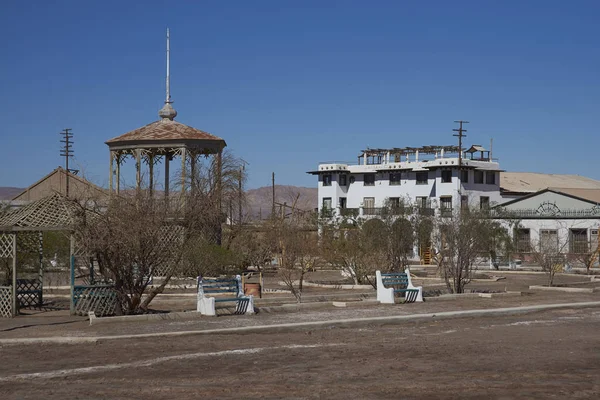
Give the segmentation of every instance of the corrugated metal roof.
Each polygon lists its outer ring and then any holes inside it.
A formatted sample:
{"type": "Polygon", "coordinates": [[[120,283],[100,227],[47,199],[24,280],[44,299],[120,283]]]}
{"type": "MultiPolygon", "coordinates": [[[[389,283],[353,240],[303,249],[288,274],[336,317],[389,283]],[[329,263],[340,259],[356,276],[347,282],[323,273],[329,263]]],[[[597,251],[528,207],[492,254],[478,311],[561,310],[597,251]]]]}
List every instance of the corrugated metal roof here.
{"type": "Polygon", "coordinates": [[[518,172],[500,172],[500,186],[501,190],[509,192],[526,193],[533,193],[547,188],[562,189],[600,189],[600,181],[577,175],[546,174],[540,173],[518,172]]]}
{"type": "Polygon", "coordinates": [[[109,145],[124,142],[132,142],[141,141],[145,142],[150,141],[197,140],[221,141],[224,143],[223,139],[203,131],[178,122],[166,119],[162,119],[109,140],[104,143],[109,145]]]}

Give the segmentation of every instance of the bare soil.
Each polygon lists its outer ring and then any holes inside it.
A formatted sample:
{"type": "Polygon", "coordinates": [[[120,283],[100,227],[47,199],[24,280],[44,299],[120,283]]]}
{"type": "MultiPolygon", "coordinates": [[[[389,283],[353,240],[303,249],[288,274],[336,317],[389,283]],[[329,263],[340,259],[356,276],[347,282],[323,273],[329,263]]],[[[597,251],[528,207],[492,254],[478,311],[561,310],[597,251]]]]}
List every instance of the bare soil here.
{"type": "Polygon", "coordinates": [[[306,330],[290,333],[194,336],[180,338],[108,341],[93,345],[11,346],[0,349],[4,361],[0,364],[0,391],[3,399],[78,399],[165,399],[225,398],[310,399],[393,399],[432,398],[449,399],[492,398],[501,399],[524,398],[598,398],[600,394],[600,311],[595,309],[546,312],[509,317],[472,318],[445,320],[357,329],[332,329],[306,330]]]}

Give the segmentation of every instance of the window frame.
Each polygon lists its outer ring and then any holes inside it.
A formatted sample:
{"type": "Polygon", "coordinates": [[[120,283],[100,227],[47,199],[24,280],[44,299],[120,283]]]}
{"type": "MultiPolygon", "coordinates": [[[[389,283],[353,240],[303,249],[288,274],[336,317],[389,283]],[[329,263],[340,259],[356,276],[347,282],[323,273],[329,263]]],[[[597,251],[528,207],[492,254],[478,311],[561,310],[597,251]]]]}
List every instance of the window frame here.
{"type": "Polygon", "coordinates": [[[497,184],[496,183],[496,172],[494,171],[486,171],[485,178],[485,180],[486,184],[493,185],[497,184]],[[490,178],[491,176],[491,180],[490,178]]]}
{"type": "Polygon", "coordinates": [[[390,172],[389,175],[389,185],[392,186],[400,186],[401,184],[402,177],[402,173],[400,172],[390,172]],[[392,179],[392,177],[396,177],[398,179],[392,179]]]}
{"type": "Polygon", "coordinates": [[[376,176],[376,174],[374,173],[366,173],[364,174],[363,175],[363,186],[375,186],[376,176]],[[369,177],[369,181],[367,181],[367,177],[369,177]],[[370,180],[372,176],[372,183],[370,180]]]}
{"type": "Polygon", "coordinates": [[[339,186],[347,186],[348,184],[348,178],[347,174],[340,174],[339,177],[339,186]]]}
{"type": "Polygon", "coordinates": [[[332,186],[332,174],[323,174],[322,179],[322,186],[332,186]]]}
{"type": "Polygon", "coordinates": [[[475,170],[474,173],[474,184],[484,184],[485,182],[485,176],[484,171],[479,170],[475,170]],[[479,175],[481,179],[477,179],[479,175]]]}
{"type": "Polygon", "coordinates": [[[453,173],[452,175],[452,170],[448,169],[449,170],[442,170],[441,173],[441,182],[444,183],[452,183],[453,173]],[[448,177],[448,173],[449,175],[449,180],[448,177]]]}
{"type": "Polygon", "coordinates": [[[461,183],[466,184],[464,183],[468,184],[469,182],[469,175],[470,177],[469,170],[464,169],[466,170],[460,170],[460,175],[461,183]],[[465,178],[466,176],[466,180],[465,178]]]}
{"type": "Polygon", "coordinates": [[[490,206],[490,197],[488,196],[480,196],[480,210],[489,210],[490,206]],[[485,198],[485,202],[484,200],[485,198]]]}
{"type": "Polygon", "coordinates": [[[416,173],[415,180],[415,184],[418,185],[426,185],[428,184],[429,176],[429,171],[417,171],[416,173]],[[424,174],[426,178],[425,180],[419,179],[420,175],[422,177],[424,174]]]}

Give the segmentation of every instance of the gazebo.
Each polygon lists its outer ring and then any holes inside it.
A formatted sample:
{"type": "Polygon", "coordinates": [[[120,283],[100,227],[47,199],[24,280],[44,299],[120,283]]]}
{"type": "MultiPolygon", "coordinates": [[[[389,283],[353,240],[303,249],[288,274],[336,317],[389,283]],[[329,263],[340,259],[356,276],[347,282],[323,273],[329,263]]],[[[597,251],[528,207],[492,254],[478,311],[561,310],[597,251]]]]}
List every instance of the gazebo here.
{"type": "Polygon", "coordinates": [[[216,156],[217,189],[220,195],[222,160],[222,151],[227,146],[223,139],[203,131],[175,121],[177,113],[172,106],[170,91],[169,56],[170,54],[169,33],[167,29],[167,63],[166,96],[165,103],[158,113],[160,120],[106,141],[109,148],[110,158],[109,191],[119,193],[121,180],[121,166],[128,157],[132,157],[136,164],[136,188],[140,189],[142,182],[142,161],[148,166],[148,188],[151,194],[155,188],[154,175],[154,166],[162,160],[164,165],[164,189],[165,197],[169,197],[170,185],[170,162],[176,157],[181,158],[181,192],[185,192],[186,173],[188,165],[190,173],[193,177],[200,156],[216,156]],[[112,180],[116,175],[116,183],[112,180]]]}

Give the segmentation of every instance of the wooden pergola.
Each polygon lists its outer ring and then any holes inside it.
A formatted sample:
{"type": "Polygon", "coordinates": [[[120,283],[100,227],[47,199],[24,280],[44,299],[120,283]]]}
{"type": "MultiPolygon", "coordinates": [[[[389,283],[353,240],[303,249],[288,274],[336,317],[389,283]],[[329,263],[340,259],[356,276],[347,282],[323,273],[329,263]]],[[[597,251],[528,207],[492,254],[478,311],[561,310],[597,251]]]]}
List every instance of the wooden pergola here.
{"type": "Polygon", "coordinates": [[[18,314],[17,294],[17,252],[18,246],[25,248],[32,248],[40,253],[39,290],[43,290],[42,237],[43,232],[54,231],[63,231],[70,235],[70,260],[75,254],[75,242],[73,237],[70,233],[74,221],[75,211],[75,206],[60,195],[55,194],[41,199],[11,211],[0,217],[0,258],[12,258],[12,287],[0,287],[0,317],[14,317],[18,314]],[[6,302],[7,297],[11,299],[10,304],[6,302]],[[8,294],[10,288],[10,296],[8,294]]]}

